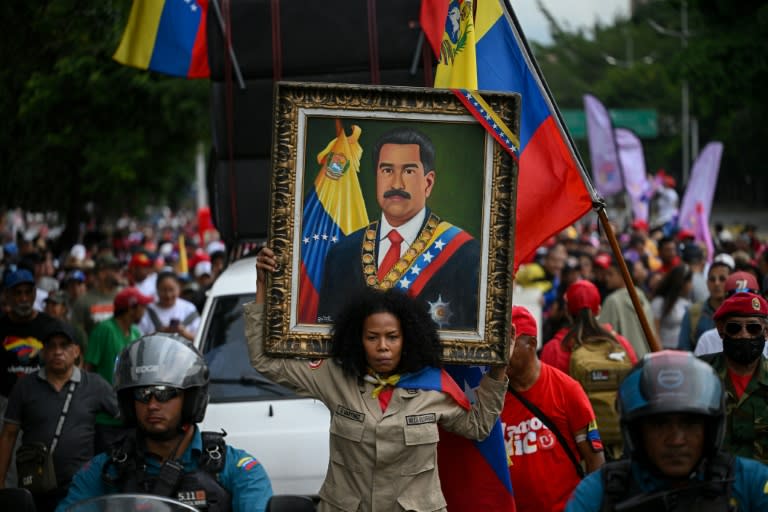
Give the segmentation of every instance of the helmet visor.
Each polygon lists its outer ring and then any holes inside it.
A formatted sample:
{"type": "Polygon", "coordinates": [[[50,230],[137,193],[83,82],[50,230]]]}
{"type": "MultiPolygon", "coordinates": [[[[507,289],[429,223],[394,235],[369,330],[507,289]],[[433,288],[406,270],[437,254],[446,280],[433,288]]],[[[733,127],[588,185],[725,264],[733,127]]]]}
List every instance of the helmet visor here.
{"type": "Polygon", "coordinates": [[[647,355],[641,364],[632,371],[621,384],[619,391],[619,400],[623,421],[631,421],[636,418],[665,413],[686,413],[716,416],[723,413],[723,397],[722,386],[718,377],[712,368],[689,353],[676,351],[664,351],[647,355]]]}
{"type": "Polygon", "coordinates": [[[172,336],[155,334],[141,338],[124,349],[116,361],[114,380],[114,386],[117,391],[128,388],[151,386],[168,386],[181,389],[204,386],[208,383],[208,369],[200,355],[191,347],[184,342],[172,336]]]}

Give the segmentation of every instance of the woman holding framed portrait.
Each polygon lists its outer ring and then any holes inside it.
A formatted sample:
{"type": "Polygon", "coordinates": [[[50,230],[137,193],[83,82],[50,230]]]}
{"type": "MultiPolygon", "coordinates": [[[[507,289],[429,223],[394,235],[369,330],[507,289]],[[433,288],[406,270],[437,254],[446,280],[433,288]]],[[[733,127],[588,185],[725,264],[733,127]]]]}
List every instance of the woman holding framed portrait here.
{"type": "Polygon", "coordinates": [[[444,510],[447,506],[440,487],[437,466],[438,426],[471,439],[481,440],[488,436],[501,410],[507,385],[506,366],[493,366],[476,389],[477,400],[471,405],[463,392],[440,366],[442,350],[436,326],[423,304],[396,290],[381,291],[369,288],[349,302],[335,321],[332,334],[330,359],[322,360],[272,358],[265,354],[263,316],[266,291],[266,273],[276,270],[277,261],[272,251],[265,247],[257,257],[257,290],[255,302],[244,306],[251,364],[261,373],[300,394],[320,399],[331,410],[330,441],[330,459],[325,481],[319,493],[321,501],[318,510],[444,510]]]}

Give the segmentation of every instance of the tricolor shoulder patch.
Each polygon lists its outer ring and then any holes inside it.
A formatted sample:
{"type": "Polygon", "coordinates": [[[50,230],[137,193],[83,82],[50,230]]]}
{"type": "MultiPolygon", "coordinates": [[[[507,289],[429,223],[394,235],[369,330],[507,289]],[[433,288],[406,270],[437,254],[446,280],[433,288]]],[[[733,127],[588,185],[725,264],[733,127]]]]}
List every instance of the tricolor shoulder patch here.
{"type": "Polygon", "coordinates": [[[238,468],[242,468],[243,470],[248,471],[252,469],[259,464],[258,460],[251,456],[245,456],[238,460],[237,465],[238,468]]]}
{"type": "Polygon", "coordinates": [[[314,360],[310,360],[308,364],[309,368],[314,370],[320,368],[323,363],[324,359],[318,359],[314,360]]]}
{"type": "Polygon", "coordinates": [[[600,436],[596,420],[592,420],[589,424],[587,428],[587,439],[591,447],[594,452],[601,452],[604,448],[603,443],[600,436]]]}

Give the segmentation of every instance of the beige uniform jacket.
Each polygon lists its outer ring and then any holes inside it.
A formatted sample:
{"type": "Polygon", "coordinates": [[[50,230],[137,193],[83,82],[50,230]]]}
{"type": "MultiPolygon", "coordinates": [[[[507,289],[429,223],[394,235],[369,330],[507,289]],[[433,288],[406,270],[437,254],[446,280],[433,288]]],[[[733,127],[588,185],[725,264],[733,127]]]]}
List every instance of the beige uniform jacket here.
{"type": "Polygon", "coordinates": [[[275,381],[296,390],[299,394],[316,398],[324,402],[331,412],[330,439],[330,459],[325,481],[320,491],[320,511],[430,511],[445,510],[446,503],[441,490],[437,469],[438,424],[448,430],[474,440],[481,440],[487,437],[501,410],[507,385],[486,375],[477,390],[477,401],[468,412],[446,394],[438,391],[395,389],[387,410],[382,412],[377,399],[372,397],[373,384],[344,375],[340,365],[331,360],[311,364],[305,360],[272,358],[263,354],[263,306],[252,303],[244,306],[250,357],[254,368],[275,381]]]}

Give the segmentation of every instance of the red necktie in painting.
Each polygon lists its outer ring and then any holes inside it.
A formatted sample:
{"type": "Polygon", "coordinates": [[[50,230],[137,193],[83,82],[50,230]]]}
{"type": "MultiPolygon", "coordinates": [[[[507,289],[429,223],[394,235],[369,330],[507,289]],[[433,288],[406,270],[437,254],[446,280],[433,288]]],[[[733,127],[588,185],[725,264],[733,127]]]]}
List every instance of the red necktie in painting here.
{"type": "Polygon", "coordinates": [[[394,229],[393,229],[386,235],[391,244],[378,270],[377,275],[380,282],[389,271],[400,258],[401,246],[403,239],[401,235],[394,229]]]}

